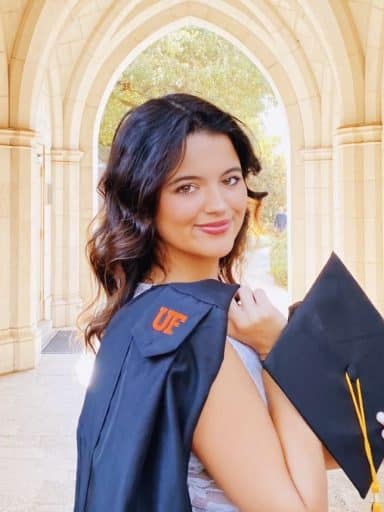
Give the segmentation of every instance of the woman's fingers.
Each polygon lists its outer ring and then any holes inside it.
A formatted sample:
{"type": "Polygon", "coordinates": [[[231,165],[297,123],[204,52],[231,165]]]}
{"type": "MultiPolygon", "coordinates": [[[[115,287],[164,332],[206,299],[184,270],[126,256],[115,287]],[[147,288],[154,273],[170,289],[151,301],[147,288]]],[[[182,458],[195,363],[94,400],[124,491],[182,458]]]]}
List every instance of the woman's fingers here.
{"type": "Polygon", "coordinates": [[[229,310],[229,320],[239,325],[243,326],[245,322],[249,323],[250,319],[254,319],[257,318],[257,312],[255,300],[251,290],[245,287],[240,287],[231,302],[229,310]]]}
{"type": "MultiPolygon", "coordinates": [[[[381,411],[377,413],[376,417],[377,421],[381,423],[384,427],[384,412],[381,411]]],[[[382,432],[382,436],[384,439],[384,429],[382,432]]]]}
{"type": "Polygon", "coordinates": [[[238,289],[237,294],[237,296],[243,309],[247,309],[251,308],[255,306],[255,300],[253,295],[252,290],[247,287],[243,286],[242,286],[238,289]]]}
{"type": "Polygon", "coordinates": [[[257,289],[253,291],[249,288],[245,287],[240,287],[237,291],[236,297],[232,301],[229,309],[228,322],[228,334],[237,339],[250,346],[263,357],[268,354],[285,324],[285,319],[272,304],[263,290],[257,289]]]}
{"type": "Polygon", "coordinates": [[[232,300],[232,305],[234,306],[243,307],[243,309],[254,309],[255,305],[262,306],[266,304],[270,304],[268,297],[264,290],[259,288],[252,290],[249,287],[241,286],[237,291],[235,296],[232,300]]]}
{"type": "Polygon", "coordinates": [[[254,289],[252,293],[253,295],[254,300],[259,304],[262,305],[270,302],[267,295],[263,289],[257,288],[258,289],[254,289]]]}

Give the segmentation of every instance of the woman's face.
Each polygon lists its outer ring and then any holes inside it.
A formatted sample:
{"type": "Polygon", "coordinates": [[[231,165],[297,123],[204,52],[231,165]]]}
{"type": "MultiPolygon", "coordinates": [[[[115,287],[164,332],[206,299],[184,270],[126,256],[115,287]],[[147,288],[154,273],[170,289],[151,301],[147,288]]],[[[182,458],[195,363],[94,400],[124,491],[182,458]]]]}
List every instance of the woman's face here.
{"type": "Polygon", "coordinates": [[[166,254],[173,260],[178,256],[218,260],[229,253],[233,247],[234,241],[242,225],[247,207],[247,189],[243,178],[239,159],[230,140],[226,135],[198,132],[189,135],[186,140],[185,157],[175,172],[171,173],[161,191],[157,214],[155,220],[158,233],[166,250],[166,254]]]}

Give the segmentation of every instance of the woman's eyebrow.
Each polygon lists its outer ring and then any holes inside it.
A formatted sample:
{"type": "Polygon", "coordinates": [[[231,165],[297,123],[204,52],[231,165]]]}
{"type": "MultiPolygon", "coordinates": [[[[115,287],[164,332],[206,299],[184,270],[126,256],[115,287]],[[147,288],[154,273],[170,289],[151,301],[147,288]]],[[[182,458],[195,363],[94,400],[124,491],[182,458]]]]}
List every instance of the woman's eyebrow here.
{"type": "Polygon", "coordinates": [[[231,168],[230,168],[224,172],[223,173],[222,175],[225,175],[229,173],[237,171],[242,173],[242,169],[240,167],[236,166],[231,168]]]}
{"type": "Polygon", "coordinates": [[[190,175],[184,175],[186,176],[181,176],[172,180],[167,184],[172,185],[173,185],[181,181],[186,180],[200,180],[204,178],[202,176],[190,175]]]}
{"type": "MultiPolygon", "coordinates": [[[[181,181],[188,180],[201,180],[205,178],[203,176],[189,175],[185,175],[174,179],[169,182],[168,185],[173,185],[181,181]]],[[[242,169],[239,167],[232,167],[223,172],[221,176],[223,176],[230,173],[235,171],[242,172],[242,169]]]]}

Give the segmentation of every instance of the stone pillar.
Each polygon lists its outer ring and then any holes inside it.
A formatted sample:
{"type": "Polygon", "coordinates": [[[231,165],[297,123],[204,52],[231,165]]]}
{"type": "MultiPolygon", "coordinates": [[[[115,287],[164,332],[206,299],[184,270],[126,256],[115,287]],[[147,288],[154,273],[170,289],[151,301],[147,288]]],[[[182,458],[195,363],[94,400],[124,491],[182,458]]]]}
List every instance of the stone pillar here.
{"type": "Polygon", "coordinates": [[[94,298],[96,294],[96,283],[92,273],[90,267],[86,254],[86,246],[89,236],[89,225],[98,209],[96,189],[98,181],[98,169],[94,169],[94,164],[97,159],[97,153],[93,147],[84,145],[84,155],[81,162],[80,186],[82,193],[82,199],[80,207],[80,243],[79,247],[80,269],[80,295],[84,305],[89,304],[94,298]]]}
{"type": "Polygon", "coordinates": [[[40,318],[40,267],[41,245],[40,240],[41,218],[41,179],[40,174],[42,165],[41,143],[36,132],[24,130],[0,129],[0,245],[1,249],[0,280],[0,374],[34,367],[39,361],[41,349],[41,335],[38,325],[40,318]]]}
{"type": "Polygon", "coordinates": [[[82,303],[79,292],[79,220],[80,198],[79,180],[80,162],[83,153],[77,150],[63,149],[53,149],[50,154],[51,160],[52,187],[52,318],[54,327],[75,327],[77,316],[81,308],[82,303]]]}
{"type": "Polygon", "coordinates": [[[382,125],[366,125],[339,128],[335,136],[336,154],[335,164],[333,172],[334,194],[334,213],[335,250],[340,255],[376,306],[383,312],[384,308],[383,235],[383,190],[384,182],[382,172],[381,138],[382,134],[382,125]]]}
{"type": "Polygon", "coordinates": [[[307,291],[311,286],[318,273],[330,255],[332,250],[333,233],[332,216],[332,184],[331,180],[332,164],[332,147],[319,147],[317,148],[309,148],[303,150],[303,155],[305,174],[305,232],[306,248],[305,252],[306,256],[305,266],[306,272],[305,281],[307,291]]]}
{"type": "Polygon", "coordinates": [[[302,299],[306,290],[306,246],[305,229],[306,221],[304,208],[305,192],[304,181],[305,183],[304,164],[303,159],[299,149],[295,148],[291,153],[291,170],[287,173],[288,195],[287,199],[288,213],[288,289],[290,300],[294,302],[302,299]]]}

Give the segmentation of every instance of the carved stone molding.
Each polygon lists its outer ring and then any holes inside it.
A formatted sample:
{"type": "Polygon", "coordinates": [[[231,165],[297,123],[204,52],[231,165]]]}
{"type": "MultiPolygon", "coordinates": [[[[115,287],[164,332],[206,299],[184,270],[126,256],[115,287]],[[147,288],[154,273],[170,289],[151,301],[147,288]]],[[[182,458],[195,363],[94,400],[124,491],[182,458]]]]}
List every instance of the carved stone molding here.
{"type": "Polygon", "coordinates": [[[29,150],[35,146],[42,144],[42,140],[41,135],[37,132],[30,130],[3,129],[0,129],[0,148],[4,148],[27,149],[29,150]]]}
{"type": "Polygon", "coordinates": [[[380,124],[369,124],[371,125],[347,126],[338,128],[335,135],[337,146],[355,146],[371,144],[380,144],[383,139],[383,126],[380,124]]]}
{"type": "Polygon", "coordinates": [[[53,148],[47,156],[48,158],[51,157],[51,161],[54,162],[67,164],[70,163],[79,163],[81,160],[84,153],[83,151],[79,150],[59,148],[53,148]]]}
{"type": "Polygon", "coordinates": [[[331,161],[333,157],[333,148],[329,146],[322,147],[305,148],[301,150],[301,153],[305,162],[329,161],[331,161]]]}

